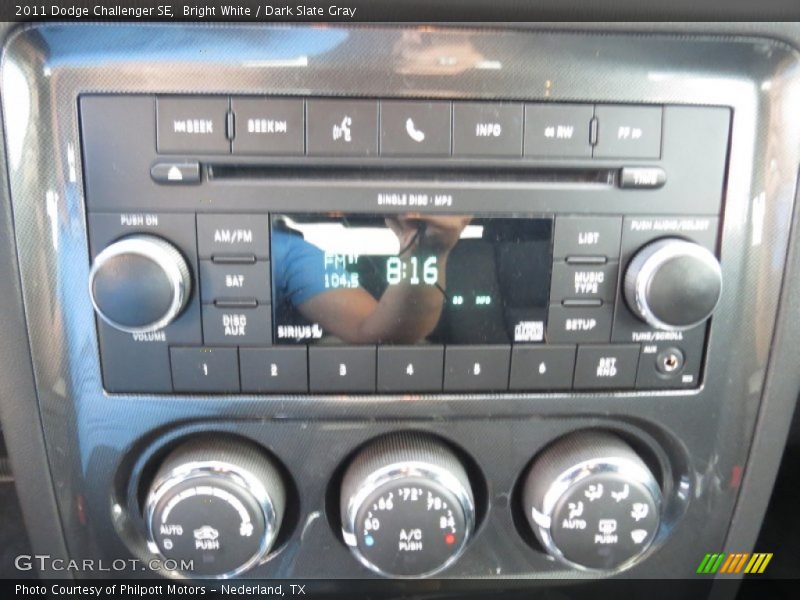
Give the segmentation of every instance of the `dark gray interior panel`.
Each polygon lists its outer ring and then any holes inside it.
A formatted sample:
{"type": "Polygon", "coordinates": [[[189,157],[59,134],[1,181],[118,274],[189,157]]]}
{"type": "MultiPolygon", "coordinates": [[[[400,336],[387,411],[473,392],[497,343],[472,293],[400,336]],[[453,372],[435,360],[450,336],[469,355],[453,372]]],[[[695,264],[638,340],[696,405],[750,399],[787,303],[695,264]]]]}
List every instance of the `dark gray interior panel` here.
{"type": "MultiPolygon", "coordinates": [[[[20,487],[26,497],[54,495],[69,555],[74,558],[146,557],[140,496],[163,453],[184,436],[235,434],[265,447],[284,465],[296,502],[270,559],[247,574],[262,577],[368,577],[340,537],[335,500],[342,468],[364,442],[393,431],[423,431],[440,437],[463,452],[477,498],[478,528],[464,554],[444,576],[564,577],[575,574],[547,557],[517,514],[519,478],[534,456],[560,435],[586,428],[613,429],[637,446],[659,474],[665,501],[661,528],[650,552],[625,575],[668,578],[691,575],[706,551],[749,549],[756,533],[742,524],[742,511],[764,512],[763,495],[748,496],[748,488],[767,486],[752,466],[775,471],[777,457],[764,446],[766,434],[787,435],[772,415],[785,412],[796,381],[769,371],[771,363],[790,370],[791,329],[792,299],[781,301],[784,278],[794,207],[800,133],[796,102],[800,89],[799,54],[787,44],[766,38],[606,34],[436,27],[420,32],[399,27],[317,28],[308,27],[73,25],[52,24],[21,29],[6,45],[3,64],[3,97],[14,230],[21,286],[36,391],[27,365],[13,367],[27,376],[29,426],[41,424],[42,441],[29,438],[45,454],[53,488],[20,487]],[[719,256],[724,284],[720,304],[707,329],[707,344],[700,386],[658,391],[594,391],[410,394],[196,394],[190,375],[176,385],[166,344],[151,355],[150,378],[136,378],[123,368],[131,350],[95,319],[86,285],[92,257],[121,234],[112,215],[129,212],[172,214],[178,222],[206,213],[266,213],[270,211],[375,210],[379,193],[412,191],[453,195],[458,209],[473,212],[683,217],[708,219],[708,233],[689,235],[719,256]],[[194,152],[157,138],[156,99],[167,96],[337,98],[576,104],[663,107],[660,155],[647,147],[640,158],[599,157],[541,159],[521,153],[517,163],[484,158],[344,157],[230,153],[222,143],[209,152],[194,152]],[[201,180],[196,186],[154,183],[150,168],[165,155],[179,162],[199,159],[201,180]],[[659,189],[622,189],[615,178],[623,167],[661,167],[667,176],[659,189]],[[461,48],[469,63],[459,72],[430,69],[418,53],[430,47],[461,48]],[[531,175],[575,172],[611,173],[611,183],[554,184],[531,175]],[[305,68],[279,66],[283,57],[305,56],[305,68]]],[[[183,345],[199,344],[199,292],[184,315],[167,334],[183,345]]],[[[178,234],[194,270],[197,266],[196,230],[190,227],[178,234]]],[[[27,348],[20,311],[3,326],[20,325],[6,336],[27,348]]],[[[55,555],[59,549],[35,534],[33,544],[55,555]]],[[[630,343],[627,332],[615,322],[614,339],[630,343]]],[[[631,258],[624,232],[620,266],[631,258]]],[[[3,420],[14,411],[3,397],[3,420]]],[[[639,363],[638,378],[651,377],[639,363]]]]}

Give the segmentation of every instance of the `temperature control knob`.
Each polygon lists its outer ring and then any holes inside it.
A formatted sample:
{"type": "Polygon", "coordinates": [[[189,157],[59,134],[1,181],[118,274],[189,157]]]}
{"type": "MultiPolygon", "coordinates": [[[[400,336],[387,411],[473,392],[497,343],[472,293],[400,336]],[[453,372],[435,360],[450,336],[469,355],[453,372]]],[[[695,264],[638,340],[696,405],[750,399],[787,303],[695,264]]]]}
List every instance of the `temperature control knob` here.
{"type": "Polygon", "coordinates": [[[662,330],[685,330],[700,324],[711,316],[719,300],[722,289],[722,278],[720,265],[714,254],[699,244],[676,238],[665,238],[651,243],[639,251],[630,262],[624,278],[624,293],[628,306],[641,319],[652,327],[662,330]]]}
{"type": "Polygon", "coordinates": [[[536,536],[549,553],[574,568],[605,570],[623,568],[631,564],[648,549],[656,535],[660,522],[661,490],[651,471],[629,445],[615,435],[597,430],[568,435],[547,448],[535,461],[524,483],[522,497],[525,514],[536,536]]]}
{"type": "Polygon", "coordinates": [[[155,331],[164,328],[178,316],[186,304],[191,292],[191,279],[189,266],[179,251],[171,244],[160,238],[149,235],[132,235],[114,242],[97,255],[90,272],[89,287],[93,305],[97,313],[106,323],[119,330],[132,333],[142,333],[155,331]]]}
{"type": "Polygon", "coordinates": [[[456,455],[440,441],[419,434],[395,434],[372,443],[355,458],[344,475],[341,491],[341,514],[343,538],[359,561],[373,571],[385,576],[406,577],[421,577],[437,573],[455,561],[461,554],[472,532],[475,516],[474,501],[467,473],[456,455]]]}
{"type": "Polygon", "coordinates": [[[284,514],[285,492],[281,476],[273,462],[259,449],[241,441],[197,439],[180,446],[167,457],[155,476],[144,506],[149,546],[152,552],[176,561],[178,565],[192,565],[183,574],[190,576],[228,578],[243,572],[261,561],[272,548],[284,514]]]}

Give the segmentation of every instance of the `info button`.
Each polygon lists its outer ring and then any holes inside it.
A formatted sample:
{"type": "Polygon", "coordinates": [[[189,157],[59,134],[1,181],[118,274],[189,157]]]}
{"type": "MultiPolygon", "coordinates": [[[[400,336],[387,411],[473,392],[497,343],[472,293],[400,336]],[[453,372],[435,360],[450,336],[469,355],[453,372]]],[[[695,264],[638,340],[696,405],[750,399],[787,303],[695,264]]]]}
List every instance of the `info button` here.
{"type": "Polygon", "coordinates": [[[499,156],[518,157],[522,155],[523,108],[521,104],[503,103],[478,103],[456,102],[453,106],[453,154],[459,156],[499,156]]]}

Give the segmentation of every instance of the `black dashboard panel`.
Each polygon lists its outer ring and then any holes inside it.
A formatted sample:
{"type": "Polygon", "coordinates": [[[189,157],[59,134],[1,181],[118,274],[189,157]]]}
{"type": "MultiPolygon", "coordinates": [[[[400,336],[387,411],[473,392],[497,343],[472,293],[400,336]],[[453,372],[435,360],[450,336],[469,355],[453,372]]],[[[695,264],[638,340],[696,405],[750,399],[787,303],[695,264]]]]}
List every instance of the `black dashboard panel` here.
{"type": "MultiPolygon", "coordinates": [[[[798,94],[797,53],[785,44],[760,38],[576,33],[496,29],[375,27],[115,26],[53,24],[22,29],[7,45],[3,67],[3,96],[17,246],[38,401],[56,498],[69,553],[74,557],[148,557],[143,497],[165,455],[190,438],[208,441],[230,437],[268,452],[283,480],[287,507],[271,552],[243,576],[272,577],[367,577],[378,559],[351,556],[337,505],[346,467],[374,440],[398,432],[416,432],[463,466],[471,490],[472,536],[442,576],[520,576],[546,578],[574,575],[578,558],[554,561],[548,536],[534,538],[523,510],[525,473],[555,440],[585,429],[613,432],[612,453],[625,461],[633,450],[660,488],[651,497],[662,521],[640,560],[619,563],[599,575],[678,577],[693,573],[706,551],[724,548],[754,434],[766,375],[792,221],[800,126],[792,110],[798,94]],[[707,328],[704,360],[687,389],[531,390],[444,390],[439,394],[347,393],[198,395],[173,393],[167,351],[116,389],[110,385],[103,325],[94,315],[87,287],[92,258],[119,235],[97,224],[104,216],[163,213],[188,224],[190,256],[201,214],[306,214],[321,210],[375,212],[375,190],[384,187],[389,163],[393,185],[429,188],[457,197],[469,213],[528,213],[557,219],[567,216],[706,218],[711,238],[693,240],[717,255],[724,283],[719,304],[707,328]],[[194,95],[232,102],[254,96],[440,101],[454,105],[502,101],[519,105],[591,105],[602,129],[601,106],[663,106],[663,137],[660,155],[602,157],[596,146],[583,157],[525,157],[523,142],[519,162],[484,158],[347,157],[238,154],[222,144],[204,153],[189,145],[169,145],[156,127],[156,100],[194,95]],[[198,163],[202,182],[188,187],[156,183],[150,170],[162,153],[181,165],[198,163]],[[620,168],[663,167],[667,180],[657,189],[623,189],[620,168]],[[612,174],[611,184],[542,181],[536,175],[601,171],[612,174]],[[475,177],[463,186],[436,177],[457,166],[456,177],[475,177]],[[135,382],[164,382],[132,394],[135,382]],[[458,68],[430,56],[455,55],[458,68]]],[[[111,369],[137,363],[136,351],[111,359],[111,369]]],[[[598,534],[603,545],[614,533],[607,522],[598,534]]],[[[199,296],[183,316],[203,313],[199,296]]],[[[618,258],[627,267],[638,242],[618,258]]],[[[422,457],[433,464],[442,459],[436,450],[422,457]]],[[[614,327],[624,320],[618,299],[614,327]]]]}

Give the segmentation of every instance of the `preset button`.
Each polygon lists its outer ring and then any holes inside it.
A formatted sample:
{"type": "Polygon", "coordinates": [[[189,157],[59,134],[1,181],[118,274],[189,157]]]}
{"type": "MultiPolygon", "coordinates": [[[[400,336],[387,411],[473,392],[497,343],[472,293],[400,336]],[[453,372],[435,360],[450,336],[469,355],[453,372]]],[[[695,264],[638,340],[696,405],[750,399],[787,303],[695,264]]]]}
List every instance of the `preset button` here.
{"type": "Polygon", "coordinates": [[[267,393],[296,393],[308,391],[308,376],[307,353],[306,347],[273,348],[241,348],[240,353],[240,363],[242,391],[246,392],[267,393]]]}
{"type": "Polygon", "coordinates": [[[510,380],[510,390],[566,390],[572,387],[576,350],[576,346],[530,346],[522,345],[513,347],[510,380]]]}
{"type": "Polygon", "coordinates": [[[377,391],[382,392],[433,392],[442,390],[444,353],[444,349],[440,346],[426,346],[422,347],[406,346],[385,346],[378,348],[377,391]]]}
{"type": "Polygon", "coordinates": [[[237,350],[233,348],[187,348],[179,347],[170,349],[173,385],[176,392],[239,392],[239,375],[237,350]]]}
{"type": "Polygon", "coordinates": [[[501,391],[508,389],[508,382],[510,358],[510,346],[491,346],[446,347],[444,387],[445,391],[501,391]]]}
{"type": "Polygon", "coordinates": [[[309,347],[309,375],[310,391],[315,392],[374,392],[376,387],[376,347],[309,347]]]}

